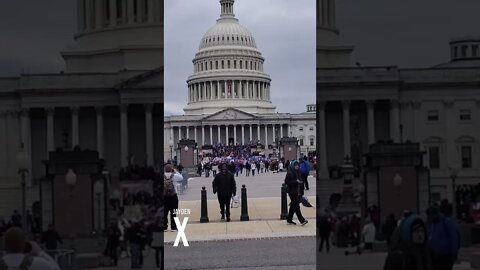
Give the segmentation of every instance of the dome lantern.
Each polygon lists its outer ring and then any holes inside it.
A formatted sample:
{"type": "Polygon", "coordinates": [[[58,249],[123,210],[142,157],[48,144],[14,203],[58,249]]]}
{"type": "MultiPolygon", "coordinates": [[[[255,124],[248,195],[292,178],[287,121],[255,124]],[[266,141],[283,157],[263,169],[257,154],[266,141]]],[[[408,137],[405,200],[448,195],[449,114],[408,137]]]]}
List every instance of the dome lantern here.
{"type": "Polygon", "coordinates": [[[233,10],[234,0],[220,0],[221,8],[221,14],[220,18],[234,18],[235,16],[233,10]]]}

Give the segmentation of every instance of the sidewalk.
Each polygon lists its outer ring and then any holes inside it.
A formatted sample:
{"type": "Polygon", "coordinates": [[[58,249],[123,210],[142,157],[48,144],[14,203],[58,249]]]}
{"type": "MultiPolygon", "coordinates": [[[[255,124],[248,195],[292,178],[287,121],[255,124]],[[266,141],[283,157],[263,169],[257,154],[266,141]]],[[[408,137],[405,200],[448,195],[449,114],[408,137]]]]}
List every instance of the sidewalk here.
{"type": "MultiPolygon", "coordinates": [[[[275,238],[315,236],[316,232],[316,213],[314,208],[301,207],[303,216],[310,222],[307,225],[301,226],[294,216],[297,225],[288,225],[285,220],[280,220],[281,208],[280,209],[281,202],[280,198],[253,198],[248,200],[248,205],[249,221],[240,221],[241,207],[231,209],[231,222],[220,221],[220,211],[217,200],[208,200],[208,207],[209,223],[200,223],[200,201],[184,201],[179,203],[179,209],[190,209],[190,215],[179,215],[181,221],[188,216],[189,220],[185,232],[189,242],[218,241],[248,239],[258,239],[275,238]]],[[[165,233],[165,244],[173,243],[178,233],[169,231],[165,233]]],[[[309,197],[310,202],[315,202],[315,197],[309,197]]]]}

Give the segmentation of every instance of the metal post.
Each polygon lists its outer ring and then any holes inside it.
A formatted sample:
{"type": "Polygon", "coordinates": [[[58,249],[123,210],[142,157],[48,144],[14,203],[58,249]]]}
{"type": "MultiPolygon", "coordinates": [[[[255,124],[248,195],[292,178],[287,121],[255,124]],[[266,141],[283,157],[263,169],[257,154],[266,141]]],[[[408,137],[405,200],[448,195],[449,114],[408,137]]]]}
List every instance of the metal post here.
{"type": "Polygon", "coordinates": [[[249,221],[248,208],[247,197],[247,193],[246,186],[244,185],[242,185],[241,194],[241,215],[240,220],[243,221],[249,221]]]}
{"type": "Polygon", "coordinates": [[[209,222],[208,213],[207,197],[206,190],[205,186],[203,186],[201,192],[201,214],[200,223],[207,223],[209,222]]]}
{"type": "Polygon", "coordinates": [[[286,184],[282,184],[281,191],[281,212],[280,219],[282,220],[286,220],[288,215],[287,198],[286,184]]]}
{"type": "Polygon", "coordinates": [[[457,220],[457,218],[456,211],[457,213],[456,193],[456,176],[452,176],[452,217],[456,224],[457,220]]]}
{"type": "Polygon", "coordinates": [[[21,170],[21,174],[22,182],[21,180],[22,196],[22,226],[23,230],[27,230],[26,211],[26,175],[25,177],[26,172],[23,170],[22,172],[21,170]]]}

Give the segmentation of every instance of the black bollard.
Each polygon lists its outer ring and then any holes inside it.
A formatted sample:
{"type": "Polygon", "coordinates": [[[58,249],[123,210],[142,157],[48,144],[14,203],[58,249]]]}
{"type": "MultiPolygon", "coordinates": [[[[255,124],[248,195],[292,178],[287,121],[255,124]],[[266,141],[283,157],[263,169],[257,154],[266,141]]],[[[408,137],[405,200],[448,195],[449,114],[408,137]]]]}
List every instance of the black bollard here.
{"type": "Polygon", "coordinates": [[[281,191],[281,214],[280,219],[282,220],[286,220],[288,215],[287,198],[286,184],[282,184],[281,191]]]}
{"type": "Polygon", "coordinates": [[[247,197],[247,193],[246,186],[244,185],[242,185],[241,194],[241,215],[240,220],[243,221],[249,221],[248,208],[247,197]]]}
{"type": "Polygon", "coordinates": [[[200,223],[207,223],[209,222],[208,213],[207,197],[206,190],[205,186],[203,186],[201,192],[201,214],[200,223]]]}

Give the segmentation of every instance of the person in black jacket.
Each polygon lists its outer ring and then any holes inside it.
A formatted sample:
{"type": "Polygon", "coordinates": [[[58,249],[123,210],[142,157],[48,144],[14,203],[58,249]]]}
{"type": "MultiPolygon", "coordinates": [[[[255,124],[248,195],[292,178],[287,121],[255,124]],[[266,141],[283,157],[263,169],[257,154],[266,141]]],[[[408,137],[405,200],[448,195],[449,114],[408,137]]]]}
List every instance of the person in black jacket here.
{"type": "Polygon", "coordinates": [[[326,250],[328,254],[330,247],[330,240],[331,226],[331,222],[330,218],[326,216],[322,216],[319,221],[319,231],[320,241],[319,252],[322,252],[323,246],[325,242],[326,246],[326,250]]]}
{"type": "Polygon", "coordinates": [[[233,174],[229,172],[227,164],[222,164],[220,167],[220,173],[216,175],[212,183],[213,192],[214,194],[218,192],[218,199],[220,207],[221,213],[221,219],[224,220],[225,218],[225,213],[227,218],[227,222],[231,221],[230,220],[230,201],[232,197],[236,195],[236,184],[235,179],[233,174]]]}
{"type": "Polygon", "coordinates": [[[300,208],[300,199],[302,195],[303,197],[304,192],[303,185],[303,181],[301,181],[301,176],[299,170],[299,165],[297,161],[294,161],[288,168],[285,180],[285,183],[287,187],[287,192],[289,196],[291,201],[289,211],[287,218],[287,224],[297,225],[293,220],[293,215],[296,214],[299,221],[302,225],[309,223],[302,215],[300,208]]]}
{"type": "Polygon", "coordinates": [[[118,262],[118,256],[117,256],[119,244],[119,239],[121,235],[121,233],[115,221],[113,219],[110,224],[108,229],[107,230],[107,243],[106,248],[105,255],[109,257],[111,262],[111,265],[116,266],[117,266],[118,262]]]}
{"type": "Polygon", "coordinates": [[[433,270],[433,265],[431,260],[430,251],[427,244],[425,223],[418,217],[412,214],[404,220],[394,233],[392,240],[392,247],[387,256],[384,267],[384,270],[433,270]]]}

